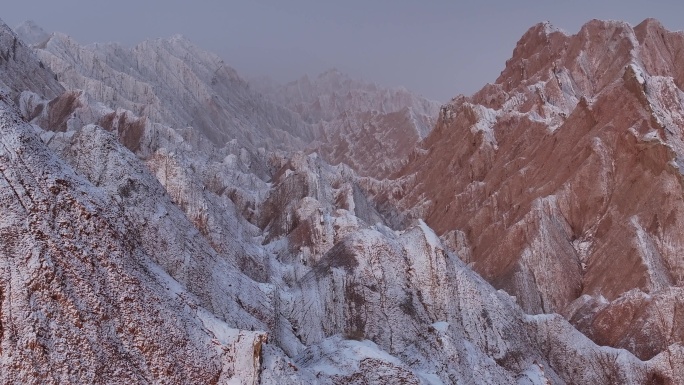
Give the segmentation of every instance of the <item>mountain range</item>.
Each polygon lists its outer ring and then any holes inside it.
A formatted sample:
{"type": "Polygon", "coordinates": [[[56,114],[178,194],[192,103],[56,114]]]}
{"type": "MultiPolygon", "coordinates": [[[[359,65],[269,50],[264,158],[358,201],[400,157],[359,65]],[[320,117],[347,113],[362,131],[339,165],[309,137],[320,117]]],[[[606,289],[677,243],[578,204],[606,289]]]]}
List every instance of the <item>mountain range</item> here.
{"type": "Polygon", "coordinates": [[[649,18],[635,27],[623,22],[591,20],[573,36],[541,22],[523,35],[498,79],[471,96],[457,96],[443,106],[400,88],[390,89],[354,79],[335,70],[285,84],[243,79],[219,57],[200,49],[181,36],[146,41],[131,49],[114,43],[82,45],[62,33],[47,33],[30,21],[13,29],[0,24],[0,345],[0,382],[30,384],[86,383],[245,384],[684,384],[684,327],[682,307],[684,199],[680,166],[684,147],[682,73],[684,34],[669,31],[649,18]]]}

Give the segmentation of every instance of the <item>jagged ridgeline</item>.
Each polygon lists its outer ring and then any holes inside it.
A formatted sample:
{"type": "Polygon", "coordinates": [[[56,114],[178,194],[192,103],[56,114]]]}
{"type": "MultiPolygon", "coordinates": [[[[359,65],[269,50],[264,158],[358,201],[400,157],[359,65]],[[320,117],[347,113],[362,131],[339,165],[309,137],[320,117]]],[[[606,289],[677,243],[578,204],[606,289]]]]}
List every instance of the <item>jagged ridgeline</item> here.
{"type": "Polygon", "coordinates": [[[680,115],[678,57],[681,38],[649,20],[634,28],[622,23],[592,21],[572,36],[538,24],[523,37],[498,81],[470,97],[458,97],[443,107],[400,89],[387,89],[352,79],[336,71],[284,85],[248,83],[216,56],[203,51],[182,37],[148,41],[130,49],[115,44],[83,46],[63,34],[47,34],[31,22],[16,28],[21,37],[0,24],[0,211],[0,383],[353,384],[612,384],[681,383],[683,378],[678,260],[680,115]],[[602,55],[609,46],[615,56],[602,55]]]}
{"type": "Polygon", "coordinates": [[[590,21],[572,36],[542,23],[532,28],[520,40],[499,79],[470,97],[459,97],[444,107],[436,128],[422,144],[409,164],[396,176],[402,196],[397,200],[385,192],[399,206],[422,218],[455,246],[473,269],[498,288],[513,294],[527,314],[560,313],[598,344],[623,348],[647,360],[683,341],[684,327],[680,306],[684,276],[684,215],[681,162],[684,151],[684,118],[681,62],[684,34],[670,31],[651,18],[634,27],[622,22],[590,21]]]}

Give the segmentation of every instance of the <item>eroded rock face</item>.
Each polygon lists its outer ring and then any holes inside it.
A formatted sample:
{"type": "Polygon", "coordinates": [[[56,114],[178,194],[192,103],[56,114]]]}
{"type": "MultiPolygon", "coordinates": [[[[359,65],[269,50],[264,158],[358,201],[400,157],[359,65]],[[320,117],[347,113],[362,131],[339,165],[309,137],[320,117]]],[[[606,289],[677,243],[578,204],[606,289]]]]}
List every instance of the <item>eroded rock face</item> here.
{"type": "MultiPolygon", "coordinates": [[[[207,244],[210,237],[193,227],[187,219],[192,210],[181,211],[158,183],[168,186],[169,193],[182,201],[192,189],[176,190],[172,187],[196,184],[175,173],[155,179],[143,164],[101,127],[87,126],[74,133],[41,133],[53,149],[75,166],[78,173],[98,184],[94,188],[115,208],[114,218],[125,223],[121,240],[132,244],[139,255],[148,255],[151,273],[159,279],[162,293],[169,290],[188,305],[184,308],[212,333],[211,344],[220,344],[223,358],[210,361],[233,365],[232,370],[223,368],[222,376],[250,383],[251,373],[260,372],[261,383],[281,383],[288,378],[294,383],[338,383],[343,380],[374,384],[380,377],[418,383],[453,382],[514,383],[515,378],[545,379],[551,382],[607,383],[616,379],[628,383],[641,383],[655,375],[673,379],[671,370],[680,358],[675,351],[671,360],[645,364],[627,353],[595,346],[559,317],[527,317],[506,293],[495,291],[446,250],[434,233],[421,222],[400,234],[378,223],[373,227],[351,213],[360,201],[341,184],[353,176],[348,169],[327,166],[314,156],[299,155],[275,162],[283,165],[257,211],[266,214],[273,201],[283,205],[282,212],[298,216],[297,223],[264,214],[266,230],[274,232],[270,240],[259,237],[253,241],[266,242],[270,285],[257,285],[207,244]],[[294,194],[288,184],[299,174],[309,181],[304,190],[294,194]],[[568,349],[581,351],[574,361],[564,357],[568,349]],[[267,347],[264,333],[239,331],[235,327],[268,331],[267,347]]],[[[226,224],[215,223],[207,228],[243,227],[245,222],[236,221],[226,224]]],[[[161,333],[154,323],[141,319],[145,326],[161,333]]],[[[214,216],[223,207],[205,207],[214,216]]],[[[147,302],[133,298],[134,304],[147,302]]]]}
{"type": "MultiPolygon", "coordinates": [[[[393,183],[372,186],[382,199],[394,202],[420,216],[440,234],[465,234],[458,244],[470,246],[468,263],[488,281],[514,295],[528,313],[560,312],[582,295],[613,301],[634,288],[664,298],[672,287],[682,285],[684,261],[680,234],[684,231],[682,177],[679,167],[682,151],[681,69],[674,65],[684,41],[682,34],[669,32],[654,20],[647,20],[633,28],[626,23],[593,21],[584,25],[578,34],[570,36],[541,23],[528,31],[519,42],[499,79],[471,97],[458,97],[441,109],[440,121],[393,183]]],[[[626,328],[604,330],[616,325],[607,321],[607,309],[595,331],[596,341],[630,349],[644,358],[664,349],[670,344],[682,341],[678,331],[655,343],[659,348],[638,346],[639,331],[626,328]]],[[[617,305],[609,307],[616,318],[624,316],[617,305]]],[[[649,313],[647,304],[636,300],[640,312],[649,313]]],[[[663,317],[672,319],[677,312],[667,312],[663,317]]]]}
{"type": "Polygon", "coordinates": [[[682,341],[683,337],[681,297],[682,293],[681,287],[671,287],[658,292],[652,295],[644,293],[636,289],[628,292],[611,302],[602,297],[598,298],[587,296],[580,297],[566,311],[566,316],[578,329],[601,345],[618,346],[623,346],[634,352],[642,359],[649,359],[662,351],[666,350],[673,341],[682,341]]]}

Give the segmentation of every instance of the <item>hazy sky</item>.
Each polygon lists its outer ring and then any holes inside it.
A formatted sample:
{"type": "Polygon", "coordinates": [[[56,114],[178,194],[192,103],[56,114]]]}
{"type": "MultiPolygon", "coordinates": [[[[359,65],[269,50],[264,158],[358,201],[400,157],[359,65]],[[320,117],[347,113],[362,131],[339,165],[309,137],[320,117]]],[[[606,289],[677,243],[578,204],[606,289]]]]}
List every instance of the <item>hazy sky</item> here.
{"type": "Polygon", "coordinates": [[[198,45],[220,55],[244,77],[267,75],[283,83],[306,74],[315,75],[333,67],[357,77],[389,86],[404,86],[429,98],[444,101],[460,93],[470,94],[497,78],[519,38],[532,24],[547,20],[570,33],[576,33],[582,24],[592,18],[625,20],[635,25],[647,17],[655,17],[671,30],[684,30],[684,1],[580,0],[538,0],[464,1],[430,0],[419,1],[389,0],[185,0],[51,0],[47,1],[15,0],[4,3],[0,16],[11,27],[31,18],[49,32],[61,30],[83,43],[116,41],[130,46],[149,37],[167,37],[177,33],[183,34],[198,45]]]}

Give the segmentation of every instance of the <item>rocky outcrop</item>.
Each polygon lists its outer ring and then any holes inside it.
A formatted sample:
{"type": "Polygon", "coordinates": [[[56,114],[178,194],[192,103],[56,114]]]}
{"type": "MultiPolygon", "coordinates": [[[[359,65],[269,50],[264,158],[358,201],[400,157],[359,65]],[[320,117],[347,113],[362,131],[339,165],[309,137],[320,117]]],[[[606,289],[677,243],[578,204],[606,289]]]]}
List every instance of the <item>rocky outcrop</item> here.
{"type": "Polygon", "coordinates": [[[646,294],[636,289],[628,292],[611,302],[602,297],[593,297],[586,295],[575,301],[566,311],[565,315],[578,329],[601,345],[616,346],[623,346],[632,351],[642,359],[650,359],[657,354],[668,349],[673,341],[680,341],[684,339],[683,332],[681,299],[682,291],[681,287],[671,287],[653,294],[646,294]]]}
{"type": "Polygon", "coordinates": [[[432,127],[435,115],[419,115],[409,106],[396,111],[385,113],[380,113],[375,110],[344,114],[337,119],[327,122],[320,122],[324,136],[311,147],[333,164],[345,163],[357,171],[362,175],[377,178],[384,178],[399,169],[404,163],[407,157],[423,137],[420,127],[432,127]]]}

